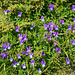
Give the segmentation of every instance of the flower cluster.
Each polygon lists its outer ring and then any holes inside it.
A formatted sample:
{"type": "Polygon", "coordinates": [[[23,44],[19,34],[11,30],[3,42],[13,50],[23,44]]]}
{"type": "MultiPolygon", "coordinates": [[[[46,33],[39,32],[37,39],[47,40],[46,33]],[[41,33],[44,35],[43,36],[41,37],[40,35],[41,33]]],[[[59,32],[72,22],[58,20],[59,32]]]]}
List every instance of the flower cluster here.
{"type": "Polygon", "coordinates": [[[23,45],[24,41],[28,40],[27,39],[27,36],[24,34],[22,38],[22,34],[18,34],[19,39],[20,41],[20,45],[23,45]]]}
{"type": "Polygon", "coordinates": [[[3,49],[5,52],[6,50],[7,48],[9,50],[11,46],[11,44],[6,42],[3,44],[2,43],[3,49]]]}
{"type": "Polygon", "coordinates": [[[2,53],[0,54],[2,59],[7,58],[8,57],[8,53],[6,52],[4,53],[2,53]]]}

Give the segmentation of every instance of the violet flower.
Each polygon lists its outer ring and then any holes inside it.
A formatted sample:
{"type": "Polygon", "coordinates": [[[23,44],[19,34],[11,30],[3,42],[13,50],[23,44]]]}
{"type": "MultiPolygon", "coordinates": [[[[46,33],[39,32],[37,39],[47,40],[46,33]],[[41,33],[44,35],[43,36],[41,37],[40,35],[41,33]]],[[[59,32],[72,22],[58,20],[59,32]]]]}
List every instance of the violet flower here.
{"type": "Polygon", "coordinates": [[[24,55],[28,55],[27,51],[22,51],[20,52],[24,55]]]}
{"type": "Polygon", "coordinates": [[[3,49],[5,52],[7,47],[6,44],[6,43],[4,43],[3,45],[2,43],[3,49]]]}
{"type": "Polygon", "coordinates": [[[42,66],[43,67],[45,67],[45,64],[44,59],[40,59],[42,66]]]}
{"type": "Polygon", "coordinates": [[[32,25],[30,29],[33,29],[35,27],[32,23],[32,25]]]}
{"type": "Polygon", "coordinates": [[[56,43],[58,42],[54,41],[53,42],[54,46],[58,45],[56,43]]]}
{"type": "Polygon", "coordinates": [[[68,33],[68,31],[65,32],[68,33]]]}
{"type": "Polygon", "coordinates": [[[49,23],[50,27],[53,27],[53,21],[52,21],[50,22],[49,23]]]}
{"type": "Polygon", "coordinates": [[[10,12],[9,10],[4,10],[5,14],[5,15],[10,12]]]}
{"type": "Polygon", "coordinates": [[[71,45],[75,45],[75,40],[71,41],[69,41],[73,44],[71,45]]]}
{"type": "Polygon", "coordinates": [[[12,56],[11,58],[10,56],[10,62],[14,61],[13,60],[12,56]]]}
{"type": "Polygon", "coordinates": [[[45,34],[44,38],[47,36],[46,33],[45,34]]]}
{"type": "Polygon", "coordinates": [[[52,11],[55,5],[54,4],[50,4],[49,6],[49,10],[52,11]]]}
{"type": "Polygon", "coordinates": [[[22,13],[23,12],[18,11],[18,17],[21,17],[22,13]]]}
{"type": "Polygon", "coordinates": [[[49,28],[49,33],[52,33],[53,29],[54,28],[49,28]]]}
{"type": "Polygon", "coordinates": [[[7,58],[8,58],[8,53],[6,52],[4,53],[2,53],[0,54],[2,59],[7,58]]]}
{"type": "Polygon", "coordinates": [[[29,53],[29,56],[31,59],[34,53],[29,53]]]}
{"type": "Polygon", "coordinates": [[[70,60],[67,58],[66,60],[67,64],[70,64],[70,60]]]}
{"type": "Polygon", "coordinates": [[[27,46],[26,48],[28,53],[29,52],[31,51],[31,48],[29,45],[29,49],[27,46]]]}
{"type": "Polygon", "coordinates": [[[56,48],[58,54],[61,53],[60,48],[56,48]]]}
{"type": "Polygon", "coordinates": [[[73,18],[73,22],[75,23],[75,18],[73,18]]]}
{"type": "Polygon", "coordinates": [[[18,34],[19,40],[22,39],[22,34],[18,34]]]}
{"type": "Polygon", "coordinates": [[[72,5],[72,10],[75,11],[75,5],[72,5]]]}
{"type": "Polygon", "coordinates": [[[58,30],[58,26],[56,25],[54,25],[55,30],[58,30]]]}
{"type": "Polygon", "coordinates": [[[47,30],[48,27],[49,29],[49,25],[45,24],[42,25],[44,25],[44,29],[47,30]]]}
{"type": "Polygon", "coordinates": [[[19,61],[15,63],[17,64],[17,67],[19,65],[19,61]]]}
{"type": "Polygon", "coordinates": [[[31,58],[31,65],[34,66],[35,60],[32,60],[31,58]]]}
{"type": "Polygon", "coordinates": [[[75,30],[75,23],[73,25],[75,30]]]}
{"type": "Polygon", "coordinates": [[[75,75],[75,72],[74,73],[75,75]]]}
{"type": "Polygon", "coordinates": [[[44,59],[40,59],[41,64],[43,61],[44,63],[44,59]]]}
{"type": "Polygon", "coordinates": [[[7,43],[8,47],[7,45],[8,49],[10,49],[11,45],[12,44],[7,43]]]}
{"type": "Polygon", "coordinates": [[[75,33],[75,29],[72,29],[73,33],[75,33]]]}
{"type": "Polygon", "coordinates": [[[28,55],[27,50],[26,51],[25,55],[27,56],[28,55]]]}
{"type": "Polygon", "coordinates": [[[16,65],[16,62],[15,60],[13,64],[12,62],[12,64],[15,69],[16,65]]]}
{"type": "Polygon", "coordinates": [[[41,69],[40,68],[37,70],[40,74],[41,73],[41,69]]]}
{"type": "Polygon", "coordinates": [[[70,68],[69,70],[71,71],[73,69],[70,68]]]}
{"type": "Polygon", "coordinates": [[[22,58],[20,57],[20,53],[17,54],[18,59],[22,58]]]}
{"type": "Polygon", "coordinates": [[[21,51],[21,52],[24,56],[26,52],[25,51],[21,51]]]}
{"type": "Polygon", "coordinates": [[[41,15],[41,19],[43,22],[45,17],[42,17],[41,15]]]}
{"type": "Polygon", "coordinates": [[[63,26],[64,23],[64,20],[62,19],[59,20],[63,26]]]}
{"type": "Polygon", "coordinates": [[[23,64],[21,64],[23,69],[25,69],[26,68],[25,63],[23,64]]]}
{"type": "Polygon", "coordinates": [[[23,40],[26,41],[27,39],[27,37],[24,33],[23,38],[23,40]]]}
{"type": "Polygon", "coordinates": [[[53,32],[53,34],[57,39],[58,37],[58,32],[53,32]]]}
{"type": "Polygon", "coordinates": [[[46,55],[44,53],[44,51],[41,52],[42,56],[46,55]]]}
{"type": "Polygon", "coordinates": [[[71,30],[71,25],[68,25],[68,30],[71,30]]]}
{"type": "Polygon", "coordinates": [[[23,45],[24,41],[23,39],[21,40],[20,41],[20,45],[23,45]]]}
{"type": "Polygon", "coordinates": [[[15,28],[16,32],[19,32],[19,26],[16,26],[15,28]]]}
{"type": "Polygon", "coordinates": [[[36,35],[39,37],[39,34],[36,35]]]}
{"type": "Polygon", "coordinates": [[[47,39],[50,40],[51,40],[51,36],[53,35],[49,34],[51,35],[47,35],[47,39]]]}

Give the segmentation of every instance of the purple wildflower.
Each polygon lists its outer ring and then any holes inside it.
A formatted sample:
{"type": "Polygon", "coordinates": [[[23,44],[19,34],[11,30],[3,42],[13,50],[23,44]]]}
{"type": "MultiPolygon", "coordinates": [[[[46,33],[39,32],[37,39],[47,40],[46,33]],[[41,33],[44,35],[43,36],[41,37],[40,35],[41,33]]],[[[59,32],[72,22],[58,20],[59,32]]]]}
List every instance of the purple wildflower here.
{"type": "Polygon", "coordinates": [[[20,53],[17,54],[18,59],[22,58],[20,57],[20,53]]]}
{"type": "Polygon", "coordinates": [[[49,6],[49,10],[52,11],[55,5],[54,4],[50,4],[49,6]]]}
{"type": "Polygon", "coordinates": [[[53,21],[52,21],[50,22],[49,23],[50,27],[53,27],[53,21]]]}
{"type": "Polygon", "coordinates": [[[23,40],[26,41],[27,39],[27,37],[24,33],[23,38],[23,40]]]}
{"type": "Polygon", "coordinates": [[[20,52],[24,55],[28,55],[27,51],[22,51],[20,52]]]}
{"type": "Polygon", "coordinates": [[[20,40],[20,45],[23,45],[24,40],[20,40]]]}
{"type": "Polygon", "coordinates": [[[47,36],[46,33],[45,34],[44,38],[47,36]]]}
{"type": "Polygon", "coordinates": [[[42,56],[46,55],[44,53],[44,51],[41,52],[42,56]]]}
{"type": "Polygon", "coordinates": [[[18,34],[19,40],[22,39],[22,34],[18,34]]]}
{"type": "Polygon", "coordinates": [[[73,44],[71,45],[75,45],[75,40],[71,41],[69,41],[73,44]]]}
{"type": "Polygon", "coordinates": [[[61,53],[60,48],[56,48],[58,54],[61,53]]]}
{"type": "Polygon", "coordinates": [[[15,28],[16,32],[19,32],[19,26],[16,26],[15,28]]]}
{"type": "Polygon", "coordinates": [[[41,15],[41,19],[43,22],[45,17],[42,17],[41,15]]]}
{"type": "Polygon", "coordinates": [[[75,33],[75,29],[72,29],[73,33],[75,33]]]}
{"type": "Polygon", "coordinates": [[[74,73],[75,75],[75,72],[74,73]]]}
{"type": "Polygon", "coordinates": [[[12,62],[13,67],[16,67],[16,62],[15,60],[13,64],[12,62]]]}
{"type": "Polygon", "coordinates": [[[39,36],[39,34],[36,35],[39,36]]]}
{"type": "Polygon", "coordinates": [[[49,28],[49,33],[52,33],[53,29],[54,28],[49,28]]]}
{"type": "Polygon", "coordinates": [[[18,11],[18,17],[21,17],[22,13],[23,12],[18,11]]]}
{"type": "Polygon", "coordinates": [[[54,41],[53,42],[54,46],[58,45],[56,43],[58,42],[54,41]]]}
{"type": "Polygon", "coordinates": [[[58,26],[56,25],[54,25],[55,30],[58,30],[58,26]]]}
{"type": "Polygon", "coordinates": [[[47,35],[47,39],[50,40],[51,40],[51,36],[53,35],[49,34],[51,35],[47,35]]]}
{"type": "Polygon", "coordinates": [[[73,25],[75,30],[75,23],[73,25]]]}
{"type": "Polygon", "coordinates": [[[53,52],[55,52],[55,49],[53,49],[53,52]]]}
{"type": "Polygon", "coordinates": [[[21,52],[24,56],[26,52],[25,51],[21,51],[21,52]]]}
{"type": "Polygon", "coordinates": [[[10,12],[9,10],[4,10],[5,14],[5,15],[10,12]]]}
{"type": "Polygon", "coordinates": [[[12,44],[7,43],[8,47],[7,45],[8,49],[10,49],[11,45],[12,44]]]}
{"type": "Polygon", "coordinates": [[[75,23],[75,18],[73,18],[73,22],[75,23]]]}
{"type": "Polygon", "coordinates": [[[68,33],[68,31],[65,32],[68,33]]]}
{"type": "Polygon", "coordinates": [[[70,60],[67,58],[66,60],[67,64],[70,64],[70,60]]]}
{"type": "Polygon", "coordinates": [[[71,25],[68,25],[68,30],[71,30],[71,25]]]}
{"type": "Polygon", "coordinates": [[[70,68],[69,70],[71,71],[73,69],[70,68]]]}
{"type": "Polygon", "coordinates": [[[41,69],[40,68],[37,70],[40,74],[41,73],[41,69]]]}
{"type": "Polygon", "coordinates": [[[7,47],[6,44],[6,43],[4,43],[3,45],[2,43],[3,49],[5,52],[7,47]]]}
{"type": "Polygon", "coordinates": [[[15,63],[17,64],[18,65],[19,65],[19,61],[15,63]]]}
{"type": "Polygon", "coordinates": [[[63,26],[64,23],[64,20],[62,19],[59,20],[63,26]]]}
{"type": "Polygon", "coordinates": [[[32,25],[30,29],[33,29],[35,27],[32,23],[32,25]]]}
{"type": "Polygon", "coordinates": [[[45,67],[45,64],[44,59],[40,59],[42,66],[43,67],[45,67]]]}
{"type": "Polygon", "coordinates": [[[25,63],[23,64],[21,64],[23,69],[25,69],[26,68],[25,63]]]}
{"type": "Polygon", "coordinates": [[[34,53],[29,53],[29,56],[31,59],[34,53]]]}
{"type": "Polygon", "coordinates": [[[75,5],[72,5],[72,10],[75,11],[75,5]]]}
{"type": "Polygon", "coordinates": [[[14,61],[13,60],[12,56],[11,58],[10,56],[10,62],[14,61]]]}
{"type": "Polygon", "coordinates": [[[53,32],[53,34],[57,39],[58,37],[58,32],[53,32]]]}
{"type": "Polygon", "coordinates": [[[31,51],[31,48],[29,45],[29,49],[27,46],[26,48],[28,53],[29,52],[31,51]]]}
{"type": "Polygon", "coordinates": [[[44,59],[40,59],[41,64],[43,61],[44,63],[44,59]]]}
{"type": "Polygon", "coordinates": [[[25,55],[27,56],[28,55],[27,50],[26,51],[25,55]]]}
{"type": "Polygon", "coordinates": [[[45,24],[42,25],[44,25],[44,29],[47,30],[48,27],[49,29],[49,25],[45,24]]]}
{"type": "Polygon", "coordinates": [[[34,66],[35,60],[32,60],[31,58],[31,65],[34,66]]]}
{"type": "Polygon", "coordinates": [[[3,53],[0,54],[2,59],[9,57],[8,56],[7,52],[3,53]]]}

